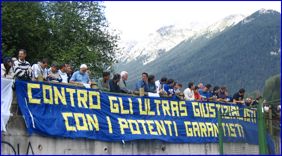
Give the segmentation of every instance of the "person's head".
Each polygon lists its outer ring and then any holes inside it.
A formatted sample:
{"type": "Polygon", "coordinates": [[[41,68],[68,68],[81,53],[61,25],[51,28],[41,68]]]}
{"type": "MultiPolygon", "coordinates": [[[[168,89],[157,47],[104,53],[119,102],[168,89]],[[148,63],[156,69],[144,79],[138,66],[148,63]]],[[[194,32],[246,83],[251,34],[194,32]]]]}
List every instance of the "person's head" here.
{"type": "Polygon", "coordinates": [[[18,57],[20,61],[21,60],[24,61],[25,59],[27,54],[26,50],[22,49],[20,49],[18,53],[18,57]]]}
{"type": "Polygon", "coordinates": [[[196,85],[194,91],[195,92],[197,93],[199,89],[198,85],[197,87],[196,85]]]}
{"type": "Polygon", "coordinates": [[[122,80],[126,81],[128,78],[128,72],[124,71],[123,71],[120,73],[122,80]]]}
{"type": "Polygon", "coordinates": [[[200,83],[197,85],[199,89],[204,89],[204,87],[203,83],[200,83]]]}
{"type": "Polygon", "coordinates": [[[86,64],[82,64],[80,67],[80,73],[85,74],[87,72],[87,68],[88,69],[86,64]]]}
{"type": "Polygon", "coordinates": [[[12,66],[13,65],[12,60],[10,57],[6,57],[3,59],[3,63],[6,70],[5,72],[6,76],[9,72],[12,66]]]}
{"type": "Polygon", "coordinates": [[[12,59],[10,57],[6,57],[3,59],[3,63],[6,69],[7,69],[8,66],[9,68],[12,67],[12,59]]]}
{"type": "Polygon", "coordinates": [[[47,58],[43,58],[41,61],[41,67],[44,69],[48,67],[48,59],[47,58]]]}
{"type": "Polygon", "coordinates": [[[211,91],[210,90],[212,86],[211,84],[207,84],[207,86],[206,84],[203,90],[205,92],[211,91]]]}
{"type": "Polygon", "coordinates": [[[167,78],[166,77],[162,77],[160,81],[161,84],[166,84],[167,82],[167,78]]]}
{"type": "Polygon", "coordinates": [[[106,71],[104,71],[102,75],[103,75],[103,79],[106,81],[110,79],[110,72],[106,71]]]}
{"type": "Polygon", "coordinates": [[[213,93],[218,93],[220,91],[220,87],[219,86],[215,86],[213,89],[213,93]]]}
{"type": "Polygon", "coordinates": [[[54,74],[55,73],[58,71],[58,65],[55,63],[54,62],[51,66],[51,70],[54,74]]]}
{"type": "Polygon", "coordinates": [[[148,73],[144,72],[142,74],[142,79],[143,81],[148,82],[148,73]]]}
{"type": "Polygon", "coordinates": [[[191,88],[189,89],[194,90],[195,87],[193,82],[189,82],[188,84],[188,88],[191,88]]]}
{"type": "Polygon", "coordinates": [[[220,92],[225,93],[223,92],[227,92],[227,88],[224,86],[223,85],[220,89],[220,92]]]}
{"type": "Polygon", "coordinates": [[[66,64],[66,72],[67,74],[71,74],[73,71],[73,70],[70,64],[66,64]]]}
{"type": "Polygon", "coordinates": [[[154,83],[155,81],[155,76],[153,75],[149,75],[148,80],[149,83],[154,83]]]}
{"type": "Polygon", "coordinates": [[[118,82],[119,82],[121,78],[120,74],[116,73],[118,74],[114,74],[113,79],[113,81],[117,83],[118,82]]]}
{"type": "Polygon", "coordinates": [[[182,84],[178,83],[176,83],[175,88],[177,89],[181,89],[182,88],[182,84]]]}
{"type": "Polygon", "coordinates": [[[66,64],[61,64],[60,66],[60,70],[63,72],[67,72],[67,68],[66,64]]]}
{"type": "Polygon", "coordinates": [[[247,105],[251,104],[253,100],[252,101],[252,97],[247,97],[249,98],[246,98],[245,102],[247,105]]]}
{"type": "Polygon", "coordinates": [[[172,79],[168,79],[167,82],[168,85],[172,87],[175,85],[174,82],[174,80],[172,79]]]}
{"type": "Polygon", "coordinates": [[[239,91],[240,96],[241,95],[244,95],[245,91],[244,87],[243,89],[242,87],[239,91]]]}

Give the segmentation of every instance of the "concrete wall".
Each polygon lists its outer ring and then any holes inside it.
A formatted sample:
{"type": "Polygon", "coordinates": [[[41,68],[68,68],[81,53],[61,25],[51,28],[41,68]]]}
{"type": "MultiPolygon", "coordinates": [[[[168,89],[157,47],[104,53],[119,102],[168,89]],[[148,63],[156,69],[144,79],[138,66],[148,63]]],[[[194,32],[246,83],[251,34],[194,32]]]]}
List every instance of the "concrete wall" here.
{"type": "MultiPolygon", "coordinates": [[[[10,119],[7,128],[7,132],[2,133],[2,137],[1,152],[3,154],[15,154],[13,147],[17,154],[84,154],[218,154],[218,144],[178,144],[166,143],[161,141],[155,140],[142,140],[122,143],[120,142],[105,142],[92,140],[80,139],[59,138],[55,138],[47,136],[41,136],[36,134],[32,134],[32,136],[28,136],[22,116],[15,116],[10,119]]],[[[258,145],[239,144],[233,144],[235,143],[226,144],[225,142],[224,147],[226,154],[258,154],[258,145]]]]}
{"type": "MultiPolygon", "coordinates": [[[[105,142],[93,140],[81,139],[59,138],[34,134],[32,136],[28,136],[26,129],[25,122],[20,114],[19,109],[16,103],[16,99],[15,97],[12,106],[11,111],[13,115],[10,119],[7,125],[7,132],[2,132],[1,154],[219,154],[218,145],[214,143],[202,144],[189,144],[181,143],[183,144],[167,143],[162,141],[156,140],[141,140],[122,143],[123,142],[105,142]]],[[[224,143],[224,154],[258,154],[258,146],[244,143],[224,143]]],[[[275,139],[276,145],[276,150],[280,152],[281,146],[281,141],[280,137],[275,139]]]]}

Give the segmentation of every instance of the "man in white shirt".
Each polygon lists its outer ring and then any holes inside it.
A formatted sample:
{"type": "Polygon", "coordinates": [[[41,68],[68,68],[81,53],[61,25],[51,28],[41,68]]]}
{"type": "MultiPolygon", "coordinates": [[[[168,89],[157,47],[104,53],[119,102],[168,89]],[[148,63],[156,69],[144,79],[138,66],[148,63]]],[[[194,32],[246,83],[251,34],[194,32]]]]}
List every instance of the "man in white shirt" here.
{"type": "Polygon", "coordinates": [[[67,71],[67,67],[66,64],[62,64],[60,67],[59,71],[58,71],[60,76],[61,76],[62,79],[62,83],[68,83],[68,76],[66,72],[67,71]]]}
{"type": "Polygon", "coordinates": [[[46,59],[42,59],[42,60],[37,63],[38,64],[33,64],[32,69],[32,80],[35,81],[41,81],[46,80],[47,76],[47,72],[48,60],[46,59]]]}
{"type": "Polygon", "coordinates": [[[158,93],[163,90],[164,83],[165,85],[167,81],[167,78],[166,77],[162,77],[161,80],[159,80],[155,81],[155,84],[157,89],[157,93],[158,93]]]}
{"type": "Polygon", "coordinates": [[[194,95],[194,91],[195,87],[193,82],[189,82],[188,85],[188,89],[187,87],[184,91],[184,96],[185,100],[187,100],[191,101],[195,100],[194,95]]]}

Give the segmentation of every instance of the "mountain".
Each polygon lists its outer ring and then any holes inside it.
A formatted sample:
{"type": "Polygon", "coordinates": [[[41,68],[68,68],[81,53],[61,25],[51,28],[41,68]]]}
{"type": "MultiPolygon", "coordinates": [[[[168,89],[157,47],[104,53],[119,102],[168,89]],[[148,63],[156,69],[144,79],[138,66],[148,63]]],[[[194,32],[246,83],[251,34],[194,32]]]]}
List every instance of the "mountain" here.
{"type": "Polygon", "coordinates": [[[200,23],[189,23],[188,26],[170,25],[164,26],[151,33],[143,40],[138,42],[136,41],[131,41],[123,43],[121,43],[122,53],[117,54],[117,60],[120,62],[124,63],[128,63],[132,61],[141,59],[144,65],[154,60],[160,56],[161,55],[165,53],[185,39],[190,37],[194,35],[195,34],[197,30],[201,29],[204,25],[200,23]]]}
{"type": "Polygon", "coordinates": [[[170,51],[174,47],[181,42],[186,39],[195,38],[200,35],[210,33],[210,37],[214,33],[219,32],[223,30],[228,27],[237,23],[245,17],[242,15],[231,15],[213,24],[208,27],[205,27],[206,23],[192,22],[187,25],[170,25],[164,26],[158,29],[154,32],[149,34],[144,40],[140,42],[134,41],[125,42],[120,44],[122,49],[121,53],[117,54],[117,60],[121,63],[128,63],[135,60],[142,60],[143,64],[144,65],[155,60],[163,54],[170,51]]]}
{"type": "Polygon", "coordinates": [[[280,57],[281,53],[280,44],[281,38],[280,33],[281,24],[280,13],[272,10],[266,10],[262,9],[245,18],[242,19],[228,26],[220,28],[216,23],[204,30],[202,30],[189,37],[156,59],[144,65],[142,59],[138,59],[117,64],[116,71],[125,70],[129,72],[129,84],[132,86],[141,77],[140,74],[144,71],[156,75],[157,79],[163,76],[166,76],[184,84],[185,89],[188,82],[192,81],[196,83],[202,82],[205,83],[210,83],[214,85],[225,85],[229,88],[230,94],[236,91],[243,86],[247,91],[262,90],[265,80],[271,76],[280,73],[280,57]]]}

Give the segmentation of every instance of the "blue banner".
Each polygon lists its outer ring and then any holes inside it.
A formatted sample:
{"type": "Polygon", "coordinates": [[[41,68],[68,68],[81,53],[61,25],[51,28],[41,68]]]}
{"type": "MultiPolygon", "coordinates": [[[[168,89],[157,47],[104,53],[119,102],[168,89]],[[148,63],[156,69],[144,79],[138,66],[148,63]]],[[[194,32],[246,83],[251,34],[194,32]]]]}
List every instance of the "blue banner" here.
{"type": "Polygon", "coordinates": [[[252,144],[258,144],[257,130],[256,111],[247,108],[241,105],[213,102],[185,101],[174,100],[167,98],[160,98],[144,97],[120,95],[102,92],[98,90],[66,85],[35,82],[16,81],[16,90],[18,103],[25,120],[27,128],[29,133],[35,132],[50,136],[77,138],[84,138],[107,141],[127,141],[141,139],[156,139],[168,142],[183,143],[214,143],[218,142],[218,129],[217,112],[221,111],[222,114],[227,114],[223,118],[223,123],[224,141],[229,142],[244,142],[252,144]]]}

